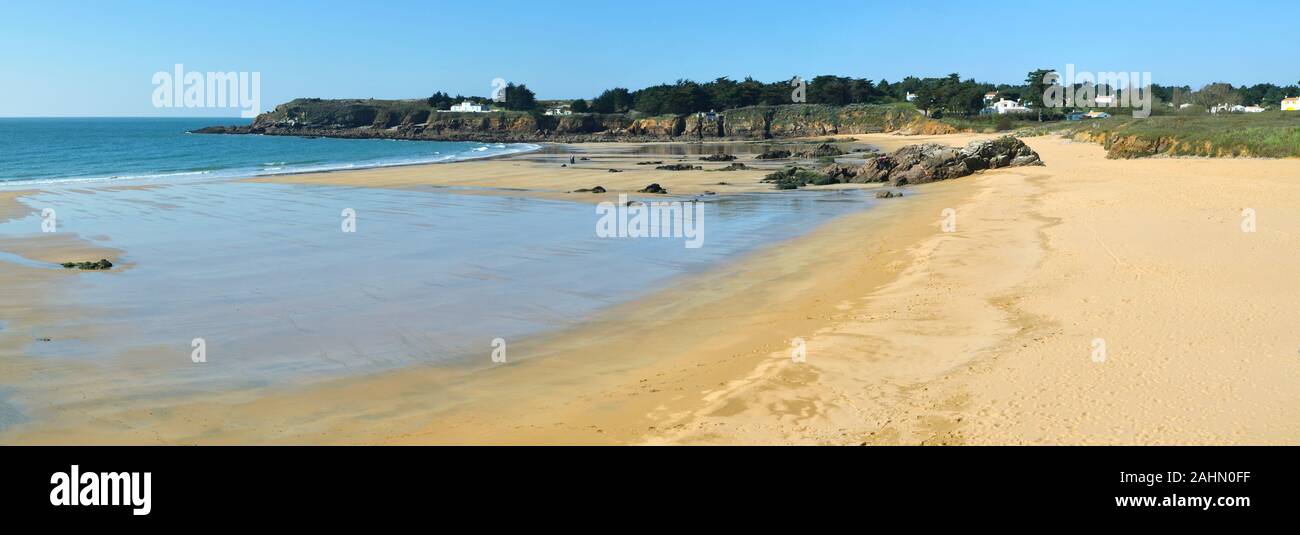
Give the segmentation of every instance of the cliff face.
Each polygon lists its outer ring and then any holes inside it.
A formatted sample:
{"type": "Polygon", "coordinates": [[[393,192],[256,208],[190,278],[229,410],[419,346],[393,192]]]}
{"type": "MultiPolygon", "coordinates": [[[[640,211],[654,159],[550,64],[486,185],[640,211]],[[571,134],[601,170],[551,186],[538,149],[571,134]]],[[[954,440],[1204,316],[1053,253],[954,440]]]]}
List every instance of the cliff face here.
{"type": "Polygon", "coordinates": [[[927,119],[914,109],[892,106],[868,105],[828,106],[824,105],[788,105],[784,106],[763,106],[742,108],[725,112],[724,137],[756,139],[795,137],[810,137],[840,134],[860,134],[890,132],[919,133],[944,133],[955,130],[949,126],[927,119]]]}
{"type": "Polygon", "coordinates": [[[646,116],[635,114],[580,114],[557,116],[511,111],[484,113],[452,113],[435,111],[419,100],[341,100],[297,99],[258,116],[251,126],[206,128],[196,131],[200,133],[260,134],[337,137],[520,142],[531,141],[577,142],[584,141],[641,141],[687,139],[731,139],[742,140],[902,131],[906,133],[941,133],[950,127],[929,120],[913,109],[904,107],[868,105],[833,106],[811,105],[760,106],[729,110],[714,117],[691,115],[646,116]]]}
{"type": "Polygon", "coordinates": [[[1113,132],[1093,132],[1081,131],[1073,134],[1072,138],[1077,141],[1100,143],[1106,150],[1108,159],[1128,159],[1158,156],[1190,156],[1220,158],[1227,157],[1250,157],[1257,156],[1246,146],[1219,146],[1208,140],[1202,140],[1197,142],[1182,140],[1172,136],[1149,136],[1129,135],[1113,132]]]}

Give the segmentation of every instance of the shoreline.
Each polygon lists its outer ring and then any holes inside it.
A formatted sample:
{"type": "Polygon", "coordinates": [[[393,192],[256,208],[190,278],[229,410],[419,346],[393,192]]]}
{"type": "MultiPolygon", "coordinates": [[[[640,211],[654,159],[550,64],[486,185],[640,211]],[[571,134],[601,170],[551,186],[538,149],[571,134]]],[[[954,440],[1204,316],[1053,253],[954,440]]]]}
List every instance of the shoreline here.
{"type": "MultiPolygon", "coordinates": [[[[481,161],[525,155],[545,151],[546,145],[537,143],[508,143],[512,145],[534,145],[535,148],[513,152],[440,161],[382,164],[367,166],[320,170],[308,170],[249,175],[209,176],[174,182],[148,182],[175,175],[152,175],[133,177],[72,177],[0,181],[0,196],[8,193],[18,196],[29,194],[46,187],[73,185],[105,185],[126,187],[175,184],[189,182],[220,181],[235,181],[269,177],[355,172],[379,169],[441,165],[473,161],[481,161]]],[[[0,197],[0,202],[11,198],[0,197]]]]}
{"type": "MultiPolygon", "coordinates": [[[[903,146],[936,141],[960,145],[973,140],[994,138],[1002,134],[970,133],[930,135],[923,134],[877,133],[873,134],[834,134],[766,140],[722,140],[690,141],[677,140],[633,141],[617,140],[598,142],[501,142],[455,141],[466,143],[521,145],[536,145],[534,149],[444,161],[403,163],[322,170],[308,170],[279,173],[201,177],[174,182],[154,182],[158,177],[115,178],[111,177],[72,177],[44,179],[0,181],[0,201],[6,202],[51,187],[76,186],[143,187],[193,182],[230,181],[342,184],[364,187],[396,187],[390,184],[372,184],[374,177],[364,175],[376,171],[413,169],[420,170],[434,170],[446,164],[451,164],[511,160],[528,161],[527,157],[551,155],[556,165],[563,163],[563,156],[580,156],[592,149],[628,149],[612,151],[604,154],[647,160],[661,158],[666,163],[670,160],[710,165],[692,158],[633,152],[635,148],[656,146],[743,145],[785,145],[814,144],[831,139],[852,142],[887,153],[903,146]],[[576,152],[560,154],[549,151],[559,148],[569,148],[576,152]],[[337,174],[345,175],[357,173],[358,177],[332,178],[337,174]]],[[[775,160],[767,165],[753,169],[769,172],[788,165],[799,164],[799,160],[775,160]]],[[[517,194],[524,190],[502,181],[497,185],[483,188],[504,190],[501,194],[517,194]]],[[[848,187],[872,187],[878,184],[840,184],[821,188],[848,187]]],[[[760,184],[743,192],[768,191],[772,189],[769,184],[760,184]]],[[[438,186],[447,185],[447,181],[430,181],[417,184],[438,186]]],[[[440,142],[436,140],[413,139],[395,139],[391,141],[440,142]]],[[[270,135],[266,134],[195,134],[200,135],[270,135]]],[[[558,193],[532,190],[532,194],[558,193]]],[[[725,163],[709,167],[726,167],[725,163]]],[[[315,136],[287,136],[292,137],[319,137],[315,136]]]]}
{"type": "MultiPolygon", "coordinates": [[[[170,405],[159,415],[140,409],[112,413],[114,420],[148,422],[152,439],[114,428],[52,428],[5,439],[22,443],[347,444],[1300,444],[1300,409],[1293,386],[1300,377],[1289,296],[1300,293],[1300,219],[1288,208],[1300,200],[1300,168],[1285,160],[1107,160],[1102,146],[1052,137],[1025,138],[1048,166],[1002,169],[911,188],[905,198],[832,220],[792,240],[775,243],[600,314],[584,324],[511,344],[509,364],[470,371],[418,367],[261,391],[231,391],[170,405]],[[1242,234],[1238,222],[1242,205],[1260,212],[1259,232],[1242,234]],[[940,231],[945,208],[956,213],[956,232],[940,231]],[[806,363],[790,359],[795,338],[805,341],[806,363]],[[1098,362],[1092,342],[1100,338],[1110,353],[1098,362]]],[[[556,177],[547,155],[531,155],[540,161],[463,162],[468,180],[438,176],[416,166],[402,172],[301,175],[291,182],[399,188],[515,183],[545,169],[556,177]]],[[[715,172],[693,171],[670,175],[673,196],[690,193],[715,172]]],[[[596,169],[561,178],[560,185],[586,183],[596,169]]],[[[619,185],[632,186],[653,173],[621,173],[619,185]]],[[[531,191],[535,194],[587,201],[581,194],[531,191]]],[[[935,140],[964,145],[965,136],[942,136],[935,140]]],[[[753,180],[737,182],[737,188],[771,187],[753,180]]],[[[602,155],[602,164],[630,158],[602,155]]]]}
{"type": "MultiPolygon", "coordinates": [[[[57,443],[62,441],[83,442],[130,443],[131,439],[126,439],[122,437],[112,438],[108,435],[98,435],[87,433],[85,434],[76,434],[70,435],[60,440],[47,441],[46,443],[53,442],[57,443]],[[100,438],[92,438],[96,436],[100,438]]],[[[48,436],[43,433],[51,432],[58,433],[57,426],[42,431],[42,426],[38,426],[32,429],[24,431],[18,435],[22,441],[42,442],[41,436],[48,436]]],[[[354,173],[329,173],[320,175],[353,180],[363,176],[364,173],[352,172],[354,173]]],[[[766,192],[777,195],[787,195],[791,194],[798,195],[798,193],[773,191],[770,184],[765,184],[755,183],[752,188],[756,189],[760,188],[766,192]]],[[[252,395],[258,396],[263,395],[268,395],[268,397],[275,397],[276,392],[253,394],[246,392],[229,392],[231,400],[238,399],[243,396],[252,395]]],[[[791,241],[798,242],[800,238],[784,239],[777,243],[770,243],[766,244],[756,251],[763,251],[775,247],[780,247],[784,244],[791,241]]],[[[615,305],[614,308],[635,310],[645,297],[635,299],[624,305],[615,305]]],[[[431,373],[436,376],[456,375],[458,370],[452,369],[444,369],[431,373]]],[[[739,259],[746,259],[755,254],[759,254],[755,251],[750,251],[740,255],[737,259],[730,260],[729,260],[721,266],[729,265],[734,261],[739,261],[739,259]]],[[[513,190],[501,190],[495,193],[512,195],[516,195],[520,192],[513,190]]],[[[405,369],[401,371],[392,373],[399,375],[417,372],[420,370],[405,369]]],[[[618,157],[630,158],[634,159],[644,157],[636,154],[626,155],[619,154],[618,157]]],[[[115,419],[120,417],[124,421],[133,420],[135,419],[127,415],[114,415],[115,419]]],[[[181,438],[184,434],[174,437],[182,443],[190,443],[185,439],[181,438]]],[[[523,342],[524,352],[533,341],[523,342]]],[[[512,344],[512,353],[522,351],[512,344]]],[[[192,414],[187,418],[190,420],[198,420],[200,419],[192,414]]],[[[407,172],[412,168],[408,168],[400,171],[390,170],[393,172],[407,172]]],[[[716,266],[706,271],[712,272],[720,267],[716,266]]],[[[547,334],[538,337],[539,340],[548,338],[547,334]]],[[[500,164],[509,160],[507,159],[492,163],[500,164]]],[[[657,290],[652,290],[650,296],[660,292],[657,290]]],[[[250,436],[247,440],[256,440],[255,437],[250,436]]],[[[342,409],[339,413],[346,413],[347,409],[342,409]]],[[[160,432],[164,437],[170,433],[160,432]]],[[[692,278],[696,275],[687,275],[686,278],[692,278]]],[[[168,427],[160,424],[159,429],[168,427]]],[[[468,165],[470,162],[460,162],[464,165],[468,165]]],[[[818,229],[828,225],[819,225],[818,229]]],[[[434,168],[434,166],[429,166],[425,168],[434,168]]],[[[444,168],[445,166],[435,166],[440,168],[444,168]]],[[[896,201],[893,204],[900,206],[896,201]]],[[[141,418],[142,421],[148,421],[144,418],[141,418]]],[[[485,162],[474,162],[477,163],[487,163],[485,162]]],[[[838,221],[841,219],[837,219],[833,221],[838,221]]],[[[811,232],[817,232],[816,229],[811,232]]]]}
{"type": "MultiPolygon", "coordinates": [[[[549,146],[544,150],[493,159],[457,162],[454,175],[447,172],[449,168],[436,165],[412,166],[399,171],[391,168],[252,177],[243,180],[250,182],[283,183],[390,188],[436,187],[463,188],[448,191],[466,194],[515,195],[556,200],[598,202],[614,200],[619,193],[639,196],[638,190],[654,183],[668,190],[666,197],[696,196],[710,194],[777,192],[771,183],[760,182],[768,174],[794,164],[809,165],[805,160],[756,160],[749,156],[734,161],[750,166],[747,170],[718,171],[733,162],[702,162],[694,155],[666,155],[636,153],[634,149],[647,146],[696,145],[688,142],[649,143],[562,144],[549,146]],[[686,163],[703,169],[687,171],[664,171],[640,163],[649,161],[663,164],[686,163]],[[606,194],[591,194],[574,190],[603,186],[606,194]],[[569,156],[592,158],[568,167],[569,156]],[[551,152],[556,147],[570,152],[551,152]]],[[[960,146],[975,140],[996,138],[995,134],[961,134],[934,136],[908,136],[892,134],[857,134],[783,140],[789,143],[816,143],[833,137],[854,139],[853,144],[889,152],[906,145],[935,142],[960,146]]],[[[877,189],[885,186],[878,183],[843,183],[817,187],[821,189],[877,189]]],[[[746,145],[765,145],[761,142],[741,142],[746,145]]]]}
{"type": "MultiPolygon", "coordinates": [[[[628,341],[601,331],[653,331],[664,327],[674,332],[673,347],[688,350],[692,339],[702,339],[730,323],[729,317],[700,321],[718,301],[744,300],[743,308],[762,307],[767,275],[733,282],[737,274],[772,270],[772,261],[788,263],[792,257],[779,251],[784,248],[816,249],[843,236],[846,225],[883,222],[903,215],[914,221],[925,220],[905,203],[890,202],[832,219],[803,235],[770,243],[700,273],[679,276],[674,285],[608,308],[589,321],[572,328],[532,336],[510,344],[511,363],[504,366],[470,364],[435,368],[416,366],[259,392],[233,391],[216,398],[183,400],[166,411],[169,416],[153,416],[153,433],[163,436],[180,433],[160,443],[234,444],[249,443],[302,444],[426,443],[432,439],[410,422],[435,414],[449,422],[481,419],[471,411],[468,415],[459,407],[472,404],[489,411],[503,399],[537,393],[526,385],[538,377],[567,384],[577,376],[594,380],[590,383],[570,386],[579,391],[613,386],[599,378],[628,373],[664,375],[663,356],[639,353],[610,360],[608,352],[628,341]],[[212,434],[213,430],[185,429],[193,423],[227,419],[241,422],[239,433],[212,434]],[[380,420],[362,416],[369,413],[388,413],[392,404],[413,408],[412,412],[380,420]],[[691,306],[689,312],[676,310],[682,301],[705,301],[691,306]],[[299,413],[300,407],[312,407],[313,419],[299,413]],[[393,392],[396,397],[373,397],[375,391],[393,392]],[[394,431],[372,434],[375,428],[390,428],[394,431]]],[[[605,429],[570,429],[585,437],[496,439],[497,429],[463,434],[457,440],[433,439],[433,443],[639,443],[634,432],[605,434],[605,429]]],[[[90,434],[84,427],[66,436],[67,429],[37,426],[17,436],[19,443],[64,443],[131,444],[139,440],[104,428],[90,434]]],[[[828,296],[842,289],[843,285],[827,285],[828,279],[808,280],[798,274],[816,258],[802,253],[803,261],[781,267],[783,279],[800,285],[800,292],[780,287],[779,293],[824,308],[830,305],[828,296]],[[817,282],[819,296],[798,295],[808,282],[817,282]]],[[[693,377],[704,385],[744,372],[754,362],[747,358],[730,362],[723,358],[709,374],[693,377]]],[[[780,343],[778,334],[786,330],[766,328],[759,334],[744,334],[729,343],[746,345],[760,339],[765,346],[780,343]]],[[[912,201],[961,193],[958,184],[947,184],[931,193],[909,197],[912,201]]],[[[113,420],[132,421],[144,415],[134,410],[112,415],[113,420]]],[[[797,321],[801,332],[820,323],[817,317],[797,321]]],[[[855,288],[881,284],[885,279],[874,277],[853,284],[855,288]]],[[[686,354],[678,354],[671,361],[679,365],[686,354]]],[[[574,390],[553,393],[568,398],[574,390]]],[[[767,322],[784,315],[777,310],[767,322]]]]}

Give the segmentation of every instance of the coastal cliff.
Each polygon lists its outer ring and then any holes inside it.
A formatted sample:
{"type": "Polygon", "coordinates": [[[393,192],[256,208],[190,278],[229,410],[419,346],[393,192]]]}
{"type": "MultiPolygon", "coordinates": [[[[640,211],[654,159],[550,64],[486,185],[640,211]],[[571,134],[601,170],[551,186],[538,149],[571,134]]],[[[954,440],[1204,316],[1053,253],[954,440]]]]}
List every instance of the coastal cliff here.
{"type": "Polygon", "coordinates": [[[912,107],[889,105],[859,105],[837,106],[800,104],[775,106],[755,106],[731,110],[712,116],[688,115],[595,114],[549,115],[517,111],[497,111],[485,113],[444,112],[432,109],[422,100],[345,100],[295,99],[257,117],[251,125],[202,128],[195,133],[226,134],[245,134],[456,141],[515,142],[540,142],[659,141],[700,139],[751,140],[847,134],[894,132],[909,134],[938,134],[956,131],[950,126],[926,118],[912,107]]]}

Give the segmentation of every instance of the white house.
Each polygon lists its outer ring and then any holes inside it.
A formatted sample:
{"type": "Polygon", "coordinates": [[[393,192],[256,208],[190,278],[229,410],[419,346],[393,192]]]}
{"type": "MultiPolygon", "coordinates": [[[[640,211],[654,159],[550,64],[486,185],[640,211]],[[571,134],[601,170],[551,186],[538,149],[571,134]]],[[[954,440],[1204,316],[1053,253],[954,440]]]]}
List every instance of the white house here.
{"type": "Polygon", "coordinates": [[[984,95],[983,99],[985,104],[987,105],[995,101],[997,97],[997,91],[988,92],[984,95]]]}
{"type": "Polygon", "coordinates": [[[565,116],[572,115],[573,112],[569,108],[565,107],[558,107],[554,108],[546,109],[545,115],[550,116],[565,116]]]}
{"type": "Polygon", "coordinates": [[[907,92],[905,97],[907,102],[912,102],[916,100],[917,96],[916,94],[909,92],[907,92]]]}
{"type": "Polygon", "coordinates": [[[1266,109],[1258,106],[1231,105],[1224,103],[1210,109],[1211,114],[1226,113],[1262,113],[1266,109]]]}
{"type": "Polygon", "coordinates": [[[1023,105],[1017,100],[1013,101],[1004,98],[992,104],[993,111],[998,114],[1027,113],[1031,111],[1029,108],[1023,105]]]}
{"type": "Polygon", "coordinates": [[[459,104],[452,105],[448,111],[451,112],[459,112],[482,113],[489,112],[491,111],[490,107],[485,108],[483,105],[473,103],[467,100],[459,104]]]}
{"type": "Polygon", "coordinates": [[[1286,111],[1300,111],[1300,97],[1286,97],[1281,102],[1281,110],[1286,111]]]}
{"type": "Polygon", "coordinates": [[[1112,106],[1116,103],[1116,97],[1113,95],[1097,95],[1094,100],[1096,106],[1105,106],[1107,107],[1112,106]]]}

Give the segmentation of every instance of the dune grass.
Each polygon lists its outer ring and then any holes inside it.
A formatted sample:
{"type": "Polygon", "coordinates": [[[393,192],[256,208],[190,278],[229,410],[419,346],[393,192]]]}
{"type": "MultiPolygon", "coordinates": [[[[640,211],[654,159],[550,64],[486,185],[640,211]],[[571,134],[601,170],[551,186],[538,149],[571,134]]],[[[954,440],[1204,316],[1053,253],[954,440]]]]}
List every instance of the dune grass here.
{"type": "Polygon", "coordinates": [[[1283,158],[1300,156],[1300,112],[1275,111],[1254,114],[1188,115],[1153,116],[1145,119],[1121,117],[1070,123],[1059,127],[1060,131],[1103,142],[1118,158],[1158,154],[1196,156],[1238,156],[1283,158]]]}

